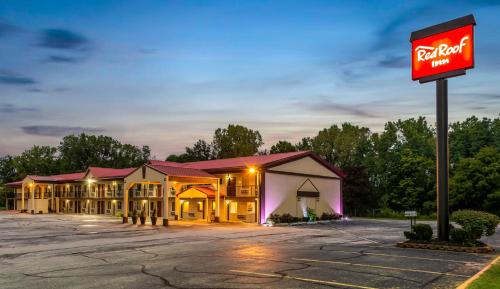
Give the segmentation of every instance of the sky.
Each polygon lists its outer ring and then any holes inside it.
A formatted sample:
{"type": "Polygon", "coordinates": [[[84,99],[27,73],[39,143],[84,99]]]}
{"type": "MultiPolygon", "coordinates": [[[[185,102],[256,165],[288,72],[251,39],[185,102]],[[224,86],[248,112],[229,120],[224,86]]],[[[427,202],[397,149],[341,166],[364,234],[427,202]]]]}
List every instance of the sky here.
{"type": "Polygon", "coordinates": [[[421,85],[411,80],[409,35],[412,31],[472,13],[478,23],[475,29],[475,67],[464,76],[449,80],[449,122],[463,120],[471,115],[493,118],[500,114],[500,1],[169,1],[20,1],[0,0],[0,155],[18,154],[34,145],[58,145],[64,135],[83,132],[109,135],[125,143],[150,146],[154,157],[161,159],[172,153],[179,153],[199,139],[211,140],[214,130],[232,124],[240,124],[261,132],[266,149],[281,139],[294,143],[306,136],[313,136],[323,128],[347,122],[368,127],[373,131],[382,131],[386,121],[425,116],[432,125],[435,119],[435,87],[433,83],[421,85]]]}

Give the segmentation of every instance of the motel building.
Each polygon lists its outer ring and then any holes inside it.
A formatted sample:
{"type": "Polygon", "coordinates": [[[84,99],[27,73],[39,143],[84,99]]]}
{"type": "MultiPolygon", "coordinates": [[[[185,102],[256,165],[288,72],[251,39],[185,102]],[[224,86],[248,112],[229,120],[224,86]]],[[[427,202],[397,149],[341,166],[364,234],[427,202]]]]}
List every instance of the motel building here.
{"type": "Polygon", "coordinates": [[[328,163],[313,152],[305,151],[267,155],[243,157],[183,163],[152,160],[137,168],[114,169],[110,168],[90,167],[84,172],[47,176],[29,175],[22,180],[6,184],[13,190],[7,197],[7,208],[36,214],[43,213],[55,213],[122,216],[126,223],[135,211],[138,216],[142,210],[148,216],[156,215],[166,225],[169,220],[194,220],[210,222],[227,222],[264,223],[271,214],[290,214],[296,217],[307,217],[307,208],[314,210],[319,217],[324,213],[337,213],[342,215],[342,181],[345,176],[341,171],[328,163]]]}

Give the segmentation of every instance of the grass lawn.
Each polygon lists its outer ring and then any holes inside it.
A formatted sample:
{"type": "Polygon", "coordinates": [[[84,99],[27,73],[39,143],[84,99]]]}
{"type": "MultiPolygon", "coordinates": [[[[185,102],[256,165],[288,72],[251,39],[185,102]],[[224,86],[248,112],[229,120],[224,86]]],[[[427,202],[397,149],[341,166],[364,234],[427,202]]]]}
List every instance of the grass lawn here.
{"type": "Polygon", "coordinates": [[[468,289],[496,289],[500,288],[500,261],[498,261],[493,265],[477,279],[470,284],[467,288],[468,289]]]}

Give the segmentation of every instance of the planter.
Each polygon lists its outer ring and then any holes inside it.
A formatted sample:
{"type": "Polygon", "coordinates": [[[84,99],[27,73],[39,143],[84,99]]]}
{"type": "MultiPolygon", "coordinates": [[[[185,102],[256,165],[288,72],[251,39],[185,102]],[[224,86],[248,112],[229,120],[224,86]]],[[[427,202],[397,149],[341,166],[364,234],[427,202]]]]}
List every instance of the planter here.
{"type": "Polygon", "coordinates": [[[140,219],[141,225],[145,225],[146,219],[146,217],[140,217],[140,219]]]}
{"type": "Polygon", "coordinates": [[[151,217],[151,221],[152,225],[156,225],[157,221],[157,217],[151,217]]]}
{"type": "Polygon", "coordinates": [[[477,253],[488,253],[496,251],[492,247],[485,244],[484,246],[472,247],[462,246],[455,244],[442,244],[424,243],[406,242],[396,243],[396,246],[402,248],[425,249],[433,250],[452,251],[458,252],[477,253]]]}
{"type": "Polygon", "coordinates": [[[133,216],[132,218],[132,222],[133,224],[137,224],[138,217],[137,216],[133,216]]]}

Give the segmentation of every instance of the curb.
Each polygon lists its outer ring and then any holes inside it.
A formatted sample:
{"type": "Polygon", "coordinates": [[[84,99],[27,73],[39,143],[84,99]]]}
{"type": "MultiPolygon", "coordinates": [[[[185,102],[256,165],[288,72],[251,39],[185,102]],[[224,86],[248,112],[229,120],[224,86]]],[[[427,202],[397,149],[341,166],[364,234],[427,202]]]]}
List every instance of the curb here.
{"type": "Polygon", "coordinates": [[[491,261],[483,268],[477,273],[460,285],[455,289],[465,289],[474,281],[478,278],[494,264],[498,262],[500,260],[500,256],[497,256],[496,258],[491,261]]]}
{"type": "Polygon", "coordinates": [[[410,243],[402,242],[396,244],[396,247],[404,248],[423,249],[435,250],[450,251],[460,252],[475,253],[489,253],[495,251],[493,247],[487,245],[483,247],[473,247],[453,246],[437,244],[414,243],[410,243]]]}

